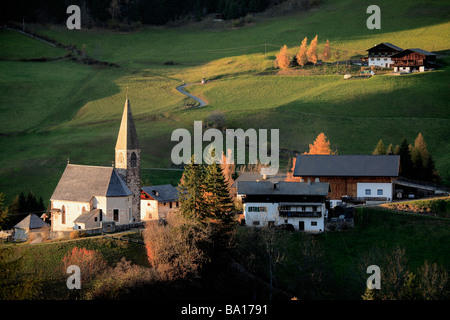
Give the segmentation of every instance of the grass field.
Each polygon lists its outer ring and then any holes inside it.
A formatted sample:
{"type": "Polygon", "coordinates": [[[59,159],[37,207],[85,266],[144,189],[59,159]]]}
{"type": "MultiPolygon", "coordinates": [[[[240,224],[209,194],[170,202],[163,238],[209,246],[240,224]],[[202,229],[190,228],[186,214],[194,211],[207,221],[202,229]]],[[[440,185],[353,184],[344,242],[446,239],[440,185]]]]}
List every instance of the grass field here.
{"type": "MultiPolygon", "coordinates": [[[[262,18],[255,15],[255,22],[241,28],[203,29],[194,25],[187,28],[145,27],[135,32],[123,33],[93,29],[69,30],[61,26],[28,26],[33,30],[65,44],[75,44],[80,49],[84,44],[88,54],[95,58],[119,64],[119,68],[89,66],[71,61],[29,62],[14,61],[20,59],[63,56],[66,52],[11,31],[0,32],[0,166],[0,191],[6,192],[6,201],[10,202],[16,194],[30,190],[47,201],[54,189],[69,158],[71,163],[110,166],[114,158],[114,148],[127,87],[141,145],[143,168],[167,168],[171,166],[170,152],[175,143],[170,141],[172,130],[182,127],[192,129],[194,120],[203,120],[215,110],[225,112],[228,128],[280,128],[280,148],[303,152],[320,132],[325,132],[332,145],[340,154],[357,153],[370,154],[379,139],[397,145],[405,136],[411,144],[418,133],[422,133],[443,180],[450,181],[450,122],[448,108],[450,97],[448,67],[430,73],[397,77],[382,75],[366,80],[344,81],[340,75],[279,76],[272,67],[275,54],[283,44],[288,44],[293,54],[305,35],[310,39],[319,34],[319,53],[328,38],[333,49],[331,61],[364,55],[366,49],[380,42],[390,42],[402,47],[417,47],[427,50],[441,51],[450,49],[450,20],[447,1],[410,1],[406,3],[382,1],[382,30],[368,30],[365,25],[367,1],[346,0],[342,1],[324,1],[318,9],[275,18],[262,18]],[[208,101],[209,105],[203,109],[187,110],[183,108],[184,96],[174,89],[183,82],[198,82],[203,76],[212,81],[206,85],[189,87],[189,91],[208,101]]],[[[181,174],[176,171],[142,170],[143,180],[150,184],[175,183],[181,174]]]]}

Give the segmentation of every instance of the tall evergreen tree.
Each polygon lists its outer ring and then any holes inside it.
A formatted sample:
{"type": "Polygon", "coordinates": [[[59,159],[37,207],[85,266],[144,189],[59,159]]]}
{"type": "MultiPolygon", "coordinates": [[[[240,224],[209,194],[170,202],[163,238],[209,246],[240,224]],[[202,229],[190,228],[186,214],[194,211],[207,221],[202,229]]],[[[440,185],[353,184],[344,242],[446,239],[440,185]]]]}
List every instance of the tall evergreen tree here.
{"type": "Polygon", "coordinates": [[[208,217],[210,217],[210,222],[217,224],[221,228],[227,228],[234,223],[234,205],[230,195],[226,180],[224,176],[223,171],[220,164],[214,162],[207,166],[205,172],[205,196],[207,204],[208,217]]]}
{"type": "Polygon", "coordinates": [[[187,218],[193,218],[202,222],[206,222],[207,214],[205,205],[204,182],[204,171],[203,166],[195,163],[193,155],[189,164],[185,167],[182,178],[178,187],[179,193],[180,212],[187,218]]]}
{"type": "Polygon", "coordinates": [[[411,178],[412,170],[412,165],[411,156],[408,143],[405,137],[403,139],[399,149],[401,171],[401,173],[402,177],[411,178]]]}

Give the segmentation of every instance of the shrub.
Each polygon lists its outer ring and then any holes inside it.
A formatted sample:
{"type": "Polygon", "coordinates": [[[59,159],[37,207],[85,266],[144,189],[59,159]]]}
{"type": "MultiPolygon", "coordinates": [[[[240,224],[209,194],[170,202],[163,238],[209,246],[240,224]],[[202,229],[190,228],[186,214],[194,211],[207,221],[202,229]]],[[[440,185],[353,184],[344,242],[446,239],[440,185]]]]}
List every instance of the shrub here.
{"type": "Polygon", "coordinates": [[[75,265],[80,268],[82,284],[93,280],[95,276],[98,276],[101,272],[105,270],[107,266],[107,262],[100,253],[94,250],[90,250],[83,248],[74,247],[62,260],[63,264],[63,269],[62,271],[65,277],[67,269],[70,265],[75,265]]]}

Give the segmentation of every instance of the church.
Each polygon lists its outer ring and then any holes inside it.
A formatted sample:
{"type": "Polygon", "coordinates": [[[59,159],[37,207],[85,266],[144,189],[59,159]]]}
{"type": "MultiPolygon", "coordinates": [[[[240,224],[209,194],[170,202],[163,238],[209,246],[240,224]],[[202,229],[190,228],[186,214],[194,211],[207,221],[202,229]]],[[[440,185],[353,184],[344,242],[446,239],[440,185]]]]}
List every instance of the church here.
{"type": "Polygon", "coordinates": [[[105,222],[116,225],[124,225],[140,221],[140,195],[141,191],[140,180],[140,157],[141,151],[128,97],[127,96],[124,108],[115,150],[115,165],[110,167],[79,165],[68,163],[50,199],[51,205],[51,225],[52,231],[66,231],[101,228],[105,222]]]}

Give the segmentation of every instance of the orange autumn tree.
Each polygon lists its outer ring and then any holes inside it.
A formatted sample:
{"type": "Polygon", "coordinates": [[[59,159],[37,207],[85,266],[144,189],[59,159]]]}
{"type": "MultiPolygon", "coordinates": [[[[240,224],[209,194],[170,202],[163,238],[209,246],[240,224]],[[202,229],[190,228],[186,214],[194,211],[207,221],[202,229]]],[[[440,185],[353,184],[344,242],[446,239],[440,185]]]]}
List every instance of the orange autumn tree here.
{"type": "Polygon", "coordinates": [[[290,60],[288,49],[286,45],[284,45],[280,50],[280,51],[276,56],[275,65],[282,69],[284,70],[289,68],[290,60]]]}
{"type": "Polygon", "coordinates": [[[314,39],[311,41],[310,45],[306,54],[307,56],[308,61],[314,64],[316,64],[318,60],[317,51],[318,40],[318,36],[316,35],[314,39]]]}
{"type": "Polygon", "coordinates": [[[305,37],[301,44],[299,51],[296,56],[297,64],[303,67],[308,62],[307,55],[307,37],[305,37]]]}
{"type": "Polygon", "coordinates": [[[332,151],[330,147],[330,143],[327,139],[326,135],[322,132],[317,137],[313,144],[309,144],[309,152],[305,152],[304,154],[319,155],[332,155],[337,154],[337,150],[333,151],[332,151]]]}

